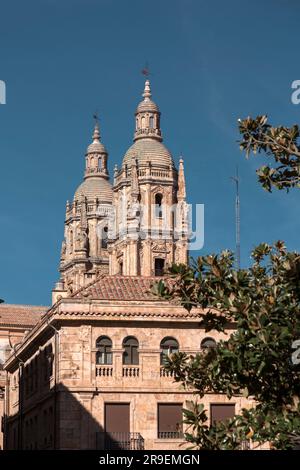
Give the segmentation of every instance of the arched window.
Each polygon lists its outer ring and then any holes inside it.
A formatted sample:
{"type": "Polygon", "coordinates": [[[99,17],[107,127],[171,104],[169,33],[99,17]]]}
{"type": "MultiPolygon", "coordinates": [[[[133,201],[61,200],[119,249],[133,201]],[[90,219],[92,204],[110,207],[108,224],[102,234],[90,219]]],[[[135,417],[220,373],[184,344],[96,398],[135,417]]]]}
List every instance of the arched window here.
{"type": "Polygon", "coordinates": [[[112,364],[112,342],[110,338],[106,336],[100,336],[96,341],[96,346],[97,350],[96,355],[96,364],[101,364],[108,365],[112,364]]]}
{"type": "Polygon", "coordinates": [[[126,365],[135,365],[139,364],[139,359],[138,350],[139,344],[137,339],[133,337],[128,337],[124,339],[123,344],[124,351],[123,354],[123,364],[126,365]]]}
{"type": "Polygon", "coordinates": [[[154,127],[154,121],[153,116],[150,116],[149,121],[149,126],[152,130],[154,127]]]}
{"type": "Polygon", "coordinates": [[[162,207],[163,195],[159,193],[158,192],[155,196],[155,216],[158,218],[162,218],[163,213],[162,212],[162,207]]]}
{"type": "Polygon", "coordinates": [[[101,243],[101,247],[105,249],[107,248],[108,242],[108,227],[104,227],[102,230],[101,243]]]}
{"type": "Polygon", "coordinates": [[[178,342],[175,338],[171,337],[166,337],[161,341],[160,345],[161,353],[161,365],[164,365],[166,362],[166,358],[170,356],[170,355],[178,352],[179,350],[179,346],[178,342]]]}
{"type": "Polygon", "coordinates": [[[205,337],[201,342],[201,349],[205,349],[204,350],[216,348],[217,345],[215,340],[213,338],[209,337],[205,337]]]}
{"type": "Polygon", "coordinates": [[[145,118],[146,117],[142,116],[141,121],[141,128],[144,129],[145,129],[145,118]]]}

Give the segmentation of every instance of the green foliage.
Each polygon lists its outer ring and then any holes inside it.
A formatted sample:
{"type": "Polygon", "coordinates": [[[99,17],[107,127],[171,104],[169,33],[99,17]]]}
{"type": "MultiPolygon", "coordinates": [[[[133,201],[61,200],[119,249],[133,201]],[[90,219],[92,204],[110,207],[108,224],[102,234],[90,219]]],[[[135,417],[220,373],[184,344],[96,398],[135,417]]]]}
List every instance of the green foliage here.
{"type": "Polygon", "coordinates": [[[300,148],[298,143],[299,133],[299,127],[295,125],[291,127],[283,127],[285,126],[274,127],[267,123],[267,116],[257,116],[254,120],[250,117],[243,120],[239,120],[239,131],[242,136],[240,143],[240,149],[246,152],[247,158],[252,151],[254,154],[263,152],[265,155],[273,160],[273,164],[262,166],[257,170],[258,179],[263,188],[270,192],[273,186],[278,189],[289,189],[293,187],[300,187],[300,148]]]}
{"type": "Polygon", "coordinates": [[[252,257],[253,262],[250,268],[238,271],[234,270],[234,258],[231,252],[225,251],[219,255],[201,256],[191,267],[173,266],[170,274],[174,276],[174,282],[169,288],[160,280],[158,291],[163,298],[178,298],[187,310],[197,306],[205,310],[199,314],[201,324],[207,330],[227,331],[228,338],[219,341],[216,348],[191,356],[181,352],[168,360],[166,368],[173,372],[175,380],[183,383],[185,387],[195,389],[200,399],[208,392],[226,394],[228,398],[238,395],[251,398],[257,405],[226,423],[218,423],[208,428],[205,412],[201,404],[194,403],[185,414],[185,422],[190,426],[185,438],[198,448],[211,449],[233,449],[240,448],[242,441],[250,436],[257,442],[271,442],[275,448],[284,449],[292,447],[292,437],[300,433],[299,397],[300,393],[300,368],[292,363],[292,342],[300,337],[300,254],[287,251],[282,241],[273,246],[263,243],[253,250],[252,257]],[[235,326],[229,331],[227,326],[235,326]]]}

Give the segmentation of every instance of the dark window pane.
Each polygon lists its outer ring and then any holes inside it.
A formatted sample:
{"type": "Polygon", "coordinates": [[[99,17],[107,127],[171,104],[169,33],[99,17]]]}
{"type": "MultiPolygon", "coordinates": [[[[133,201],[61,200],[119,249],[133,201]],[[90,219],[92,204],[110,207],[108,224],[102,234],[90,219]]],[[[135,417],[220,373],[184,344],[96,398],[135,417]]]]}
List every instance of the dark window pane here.
{"type": "Polygon", "coordinates": [[[99,364],[112,364],[112,354],[111,350],[112,346],[112,342],[110,338],[103,336],[104,337],[99,337],[96,341],[96,346],[98,350],[96,354],[96,363],[99,364]]]}
{"type": "Polygon", "coordinates": [[[138,352],[138,348],[139,344],[137,339],[133,337],[128,337],[124,339],[123,344],[124,351],[123,354],[123,364],[130,365],[138,364],[139,363],[138,352]]]}
{"type": "Polygon", "coordinates": [[[162,276],[164,273],[164,267],[165,261],[164,259],[156,258],[155,261],[155,276],[162,276]]]}
{"type": "Polygon", "coordinates": [[[209,337],[205,337],[201,342],[201,348],[204,349],[208,349],[215,348],[216,346],[216,342],[213,338],[209,337]]]}
{"type": "Polygon", "coordinates": [[[131,348],[132,358],[132,362],[130,362],[134,365],[140,364],[139,363],[139,359],[138,350],[136,346],[132,346],[131,348]]]}
{"type": "Polygon", "coordinates": [[[131,364],[130,351],[130,347],[125,347],[123,355],[123,364],[127,365],[131,364]]]}

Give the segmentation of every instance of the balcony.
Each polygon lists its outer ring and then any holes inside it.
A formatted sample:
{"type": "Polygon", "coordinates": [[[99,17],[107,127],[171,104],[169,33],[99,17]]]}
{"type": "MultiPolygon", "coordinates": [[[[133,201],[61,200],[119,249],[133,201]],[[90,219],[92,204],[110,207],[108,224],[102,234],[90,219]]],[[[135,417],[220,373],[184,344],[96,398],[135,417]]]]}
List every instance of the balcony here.
{"type": "Polygon", "coordinates": [[[144,440],[140,433],[122,432],[112,432],[108,433],[104,432],[100,432],[96,434],[96,444],[97,450],[144,450],[144,440]]]}
{"type": "Polygon", "coordinates": [[[183,439],[184,436],[183,435],[182,431],[159,431],[158,434],[158,438],[161,439],[183,439]]]}
{"type": "Polygon", "coordinates": [[[123,374],[122,372],[123,377],[132,377],[134,378],[139,377],[139,367],[135,366],[123,366],[123,374]]]}
{"type": "Polygon", "coordinates": [[[113,368],[112,366],[102,365],[96,365],[96,377],[112,377],[113,375],[113,368]]]}
{"type": "Polygon", "coordinates": [[[163,366],[160,369],[160,377],[173,377],[174,374],[173,371],[166,370],[163,366]]]}

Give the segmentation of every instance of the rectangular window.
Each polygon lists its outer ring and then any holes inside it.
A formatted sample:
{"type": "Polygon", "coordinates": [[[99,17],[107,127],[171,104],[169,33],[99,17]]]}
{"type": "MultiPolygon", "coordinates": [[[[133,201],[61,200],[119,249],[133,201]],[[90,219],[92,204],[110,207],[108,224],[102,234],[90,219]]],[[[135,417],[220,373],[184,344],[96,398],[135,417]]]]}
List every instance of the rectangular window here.
{"type": "Polygon", "coordinates": [[[125,433],[125,434],[130,432],[130,405],[127,403],[105,403],[105,432],[113,435],[117,438],[119,434],[125,433]]]}
{"type": "Polygon", "coordinates": [[[163,276],[164,272],[164,268],[165,260],[160,258],[156,258],[155,261],[155,276],[163,276]]]}
{"type": "Polygon", "coordinates": [[[210,421],[212,425],[216,422],[225,421],[234,417],[235,413],[235,404],[211,404],[210,407],[210,415],[211,417],[210,421]]]}
{"type": "Polygon", "coordinates": [[[168,403],[166,404],[158,404],[158,438],[165,439],[170,439],[179,438],[183,437],[182,430],[182,403],[168,403]]]}

